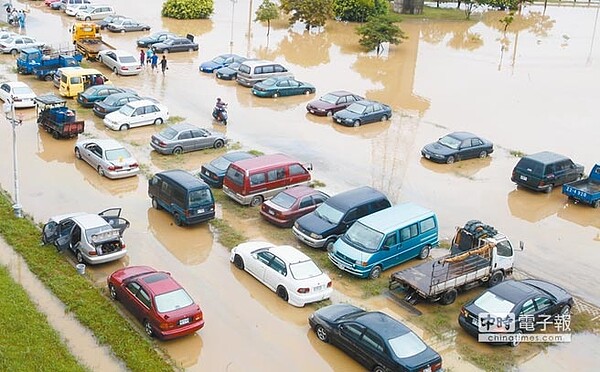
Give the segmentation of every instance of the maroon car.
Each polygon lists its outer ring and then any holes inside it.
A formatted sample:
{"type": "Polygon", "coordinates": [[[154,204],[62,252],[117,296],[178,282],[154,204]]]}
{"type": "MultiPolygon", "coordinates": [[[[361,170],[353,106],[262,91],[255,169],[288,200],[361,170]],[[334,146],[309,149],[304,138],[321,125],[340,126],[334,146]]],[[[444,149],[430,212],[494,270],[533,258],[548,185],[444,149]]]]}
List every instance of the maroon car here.
{"type": "Polygon", "coordinates": [[[317,100],[312,101],[307,104],[306,109],[312,114],[320,116],[332,116],[332,114],[345,108],[354,102],[364,100],[364,98],[360,96],[347,91],[336,91],[328,93],[317,100]]]}
{"type": "Polygon", "coordinates": [[[159,271],[147,266],[130,266],[118,270],[112,273],[107,279],[110,296],[115,300],[119,300],[136,318],[142,322],[145,332],[151,337],[155,336],[162,339],[170,339],[194,333],[204,326],[203,314],[200,308],[183,288],[172,278],[170,273],[159,271]]]}
{"type": "Polygon", "coordinates": [[[306,186],[297,186],[285,190],[277,194],[276,196],[262,204],[260,214],[268,221],[280,227],[291,227],[296,219],[314,210],[326,200],[330,197],[328,195],[313,188],[306,186]]]}

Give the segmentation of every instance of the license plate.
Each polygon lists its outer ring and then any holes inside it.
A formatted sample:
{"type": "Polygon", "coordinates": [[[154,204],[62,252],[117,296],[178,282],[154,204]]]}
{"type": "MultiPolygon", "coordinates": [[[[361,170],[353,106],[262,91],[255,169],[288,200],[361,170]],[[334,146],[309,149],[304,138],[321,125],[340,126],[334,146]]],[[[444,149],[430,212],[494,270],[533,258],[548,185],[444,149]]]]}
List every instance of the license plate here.
{"type": "Polygon", "coordinates": [[[314,110],[312,109],[308,110],[311,112],[309,113],[314,113],[314,110]]]}
{"type": "Polygon", "coordinates": [[[520,179],[526,181],[527,181],[528,177],[526,176],[520,175],[520,179]]]}
{"type": "Polygon", "coordinates": [[[425,154],[425,156],[428,160],[430,157],[430,155],[429,154],[425,154]]]}
{"type": "Polygon", "coordinates": [[[479,322],[477,318],[473,318],[472,320],[472,324],[476,326],[479,326],[479,322]]]}
{"type": "Polygon", "coordinates": [[[341,119],[337,119],[337,122],[340,123],[343,121],[341,119]]]}
{"type": "Polygon", "coordinates": [[[325,287],[325,285],[319,285],[321,286],[314,287],[314,291],[317,292],[323,290],[325,287]]]}
{"type": "Polygon", "coordinates": [[[268,213],[272,215],[275,215],[275,212],[272,210],[268,210],[268,213]]]}
{"type": "Polygon", "coordinates": [[[204,213],[205,209],[199,209],[198,208],[197,213],[201,214],[199,213],[204,213]]]}
{"type": "Polygon", "coordinates": [[[183,318],[185,319],[181,319],[178,323],[180,326],[183,325],[188,324],[190,320],[188,319],[190,318],[183,318]]]}

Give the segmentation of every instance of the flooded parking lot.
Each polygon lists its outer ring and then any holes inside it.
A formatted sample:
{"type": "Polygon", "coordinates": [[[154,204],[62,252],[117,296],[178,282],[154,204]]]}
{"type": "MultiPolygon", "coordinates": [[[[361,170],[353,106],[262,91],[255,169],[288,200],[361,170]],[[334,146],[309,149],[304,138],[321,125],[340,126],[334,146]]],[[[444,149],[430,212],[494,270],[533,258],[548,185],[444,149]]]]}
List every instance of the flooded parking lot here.
{"type": "MultiPolygon", "coordinates": [[[[331,23],[319,34],[307,34],[300,25],[288,30],[284,21],[275,22],[267,40],[266,27],[249,21],[249,1],[217,2],[212,20],[180,21],[158,18],[161,1],[152,0],[141,10],[132,2],[112,2],[121,14],[134,15],[154,28],[195,35],[201,51],[168,54],[170,68],[165,77],[147,70],[137,77],[118,77],[97,63],[90,64],[105,72],[116,85],[130,87],[167,105],[171,115],[223,132],[246,149],[288,153],[314,165],[314,175],[331,194],[366,184],[382,190],[395,202],[411,200],[437,211],[442,237],[448,237],[467,220],[480,219],[495,226],[517,243],[524,240],[526,248],[516,256],[517,269],[558,284],[600,307],[600,280],[597,275],[600,243],[600,211],[581,205],[573,205],[557,190],[548,195],[517,189],[509,177],[517,160],[510,151],[528,153],[549,150],[564,154],[590,169],[598,161],[596,93],[600,83],[598,7],[566,7],[530,7],[503,33],[498,24],[499,13],[486,13],[479,22],[405,22],[400,25],[410,38],[380,56],[360,52],[352,24],[331,23]],[[200,62],[230,51],[251,57],[274,59],[288,66],[298,79],[315,84],[318,96],[341,88],[392,105],[393,120],[350,129],[306,113],[305,106],[313,95],[262,100],[234,82],[225,82],[198,71],[200,62]],[[440,165],[421,159],[420,148],[455,129],[471,131],[493,141],[496,149],[490,158],[440,165]],[[216,96],[229,102],[230,123],[226,128],[212,123],[210,115],[216,96]]],[[[74,139],[57,141],[36,127],[34,110],[18,110],[25,123],[18,128],[20,192],[23,208],[40,223],[53,215],[75,211],[97,211],[119,205],[133,225],[125,234],[129,252],[127,259],[91,270],[93,279],[101,286],[107,274],[124,265],[146,264],[172,272],[202,306],[206,316],[206,327],[194,336],[161,344],[182,367],[197,370],[285,369],[290,370],[361,370],[358,364],[334,348],[321,344],[307,327],[306,318],[314,308],[292,309],[250,276],[231,267],[228,250],[218,244],[207,226],[179,229],[166,213],[151,209],[145,176],[115,181],[100,178],[94,170],[73,156],[74,139]]],[[[122,140],[151,172],[171,168],[194,170],[217,155],[198,152],[169,158],[150,152],[149,137],[161,127],[136,128],[125,133],[111,132],[88,109],[78,109],[78,117],[86,120],[86,137],[110,137],[122,140]]],[[[56,45],[68,43],[71,19],[42,7],[31,7],[26,33],[56,45]]],[[[12,193],[12,164],[10,127],[0,124],[0,184],[12,193]]],[[[38,94],[55,91],[51,84],[14,74],[12,56],[0,56],[3,79],[27,81],[38,94]]],[[[145,33],[104,34],[109,44],[134,52],[136,38],[145,33]]],[[[453,347],[440,345],[445,366],[462,371],[465,367],[453,347]]],[[[241,224],[247,237],[270,239],[259,218],[241,224]]],[[[397,306],[383,298],[365,304],[374,309],[397,306]]],[[[548,348],[549,355],[571,355],[572,347],[548,348]]],[[[540,357],[525,363],[523,370],[540,370],[540,357]]],[[[599,344],[596,336],[585,336],[586,343],[599,344]]]]}

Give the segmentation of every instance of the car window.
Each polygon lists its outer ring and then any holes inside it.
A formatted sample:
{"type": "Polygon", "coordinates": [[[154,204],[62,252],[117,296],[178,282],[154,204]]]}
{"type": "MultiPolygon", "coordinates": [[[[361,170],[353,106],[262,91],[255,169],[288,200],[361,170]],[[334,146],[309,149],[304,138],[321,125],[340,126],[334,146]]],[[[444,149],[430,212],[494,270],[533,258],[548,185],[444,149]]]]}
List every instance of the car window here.
{"type": "Polygon", "coordinates": [[[143,288],[140,288],[136,296],[142,303],[142,304],[148,308],[150,308],[151,304],[150,296],[147,293],[143,288]]]}
{"type": "Polygon", "coordinates": [[[417,223],[412,225],[404,228],[400,230],[401,241],[405,241],[414,237],[418,235],[417,223]]]}
{"type": "Polygon", "coordinates": [[[336,103],[338,104],[342,104],[347,102],[347,97],[345,96],[343,97],[339,97],[339,98],[336,103]]]}
{"type": "Polygon", "coordinates": [[[479,146],[483,145],[483,143],[480,139],[476,138],[474,138],[470,141],[472,142],[472,146],[479,146]]]}
{"type": "Polygon", "coordinates": [[[543,311],[548,309],[554,305],[554,303],[551,299],[543,297],[533,299],[537,308],[538,312],[543,311]]]}
{"type": "Polygon", "coordinates": [[[351,339],[358,341],[364,330],[365,329],[361,326],[354,324],[342,324],[341,329],[341,333],[345,336],[351,339]]]}
{"type": "Polygon", "coordinates": [[[176,290],[155,296],[156,310],[160,313],[164,313],[184,308],[193,304],[194,302],[187,292],[181,288],[176,290]]]}
{"type": "Polygon", "coordinates": [[[271,182],[283,179],[285,178],[285,172],[284,168],[277,168],[279,169],[274,169],[267,172],[267,177],[269,182],[271,182]]]}
{"type": "Polygon", "coordinates": [[[156,106],[152,105],[145,107],[145,113],[148,114],[156,112],[160,111],[159,110],[156,106]]]}
{"type": "Polygon", "coordinates": [[[274,71],[277,72],[287,72],[287,69],[286,69],[280,65],[275,65],[274,67],[274,71]]]}
{"type": "Polygon", "coordinates": [[[290,81],[288,80],[282,80],[277,83],[277,86],[282,87],[289,87],[290,85],[290,81]]]}
{"type": "Polygon", "coordinates": [[[375,334],[371,331],[367,329],[365,333],[362,338],[362,344],[367,347],[367,348],[375,351],[379,353],[383,353],[384,349],[383,342],[380,337],[375,334]]]}
{"type": "Polygon", "coordinates": [[[270,65],[266,65],[268,66],[263,66],[262,73],[273,73],[274,71],[274,66],[270,65]]]}
{"type": "Polygon", "coordinates": [[[134,112],[132,116],[136,116],[143,115],[144,113],[144,108],[142,107],[138,107],[140,108],[137,108],[134,112]]]}
{"type": "Polygon", "coordinates": [[[197,138],[205,137],[205,136],[209,134],[199,129],[194,129],[190,131],[192,132],[191,133],[192,137],[197,138]]]}
{"type": "Polygon", "coordinates": [[[303,198],[300,203],[299,206],[300,209],[309,207],[313,205],[313,201],[311,197],[309,196],[307,196],[303,198]]]}
{"type": "Polygon", "coordinates": [[[546,166],[545,175],[547,175],[552,174],[556,172],[556,163],[551,163],[553,164],[549,164],[546,166]]]}
{"type": "Polygon", "coordinates": [[[496,249],[497,253],[499,256],[508,257],[512,256],[513,253],[512,248],[509,242],[505,240],[501,241],[496,244],[496,249]]]}
{"type": "Polygon", "coordinates": [[[307,170],[305,168],[298,164],[291,164],[289,168],[289,172],[291,176],[303,174],[307,174],[307,170]]]}
{"type": "Polygon", "coordinates": [[[271,252],[265,251],[260,251],[256,256],[256,257],[258,260],[266,265],[269,265],[270,261],[272,260],[274,256],[271,252]]]}
{"type": "Polygon", "coordinates": [[[280,258],[276,257],[275,256],[271,262],[270,262],[269,266],[274,270],[284,276],[288,275],[287,274],[287,269],[285,264],[280,258]]]}
{"type": "Polygon", "coordinates": [[[301,84],[297,81],[293,80],[289,80],[289,83],[290,87],[299,87],[300,85],[301,84]]]}
{"type": "Polygon", "coordinates": [[[472,146],[471,140],[464,140],[461,144],[460,148],[468,148],[472,146]]]}
{"type": "Polygon", "coordinates": [[[373,111],[373,106],[367,106],[364,111],[365,114],[372,113],[373,111]]]}
{"type": "Polygon", "coordinates": [[[313,195],[313,203],[316,205],[323,203],[327,198],[326,196],[322,195],[318,194],[320,195],[313,195]]]}
{"type": "Polygon", "coordinates": [[[396,245],[397,243],[397,236],[396,232],[389,234],[386,238],[384,242],[384,246],[390,247],[396,245]]]}
{"type": "Polygon", "coordinates": [[[525,315],[534,314],[536,310],[535,307],[534,303],[532,299],[525,301],[521,309],[520,315],[525,315]]]}
{"type": "Polygon", "coordinates": [[[373,107],[373,111],[375,112],[380,111],[382,110],[382,106],[379,104],[374,104],[373,107]]]}
{"type": "Polygon", "coordinates": [[[359,217],[358,216],[357,208],[354,208],[347,213],[344,219],[344,222],[350,222],[355,220],[359,217]]]}
{"type": "Polygon", "coordinates": [[[258,173],[250,176],[250,185],[253,186],[265,183],[266,179],[265,174],[263,173],[258,173]]]}
{"type": "Polygon", "coordinates": [[[140,285],[138,283],[134,282],[131,282],[127,284],[126,287],[133,295],[136,295],[139,289],[140,289],[140,285]]]}
{"type": "Polygon", "coordinates": [[[170,196],[171,192],[171,189],[169,185],[165,182],[164,181],[161,185],[161,193],[165,194],[170,196]]]}
{"type": "Polygon", "coordinates": [[[433,217],[431,217],[418,223],[419,224],[421,233],[423,233],[432,229],[435,228],[435,222],[433,217]]]}
{"type": "Polygon", "coordinates": [[[191,139],[192,137],[192,132],[187,130],[179,134],[178,139],[180,140],[191,139]]]}

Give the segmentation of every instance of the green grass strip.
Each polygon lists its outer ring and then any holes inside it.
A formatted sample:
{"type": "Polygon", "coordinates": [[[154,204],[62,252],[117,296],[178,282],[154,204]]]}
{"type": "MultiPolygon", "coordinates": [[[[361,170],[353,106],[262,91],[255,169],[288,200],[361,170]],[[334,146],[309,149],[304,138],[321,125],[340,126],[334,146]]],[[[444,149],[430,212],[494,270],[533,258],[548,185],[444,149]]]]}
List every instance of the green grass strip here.
{"type": "Polygon", "coordinates": [[[49,366],[58,371],[85,371],[84,367],[80,366],[75,358],[69,351],[55,330],[49,325],[45,316],[39,312],[24,289],[12,279],[6,267],[0,267],[0,291],[3,299],[0,308],[0,371],[38,371],[45,370],[49,366]]]}
{"type": "MultiPolygon", "coordinates": [[[[0,233],[5,239],[26,261],[30,269],[65,305],[68,311],[72,312],[79,321],[93,332],[99,343],[109,345],[116,356],[122,360],[131,371],[171,371],[175,368],[168,360],[162,357],[150,341],[146,338],[119,314],[116,307],[86,278],[77,274],[73,266],[51,246],[40,246],[41,231],[29,218],[16,219],[13,214],[12,203],[4,192],[0,198],[0,233]]],[[[54,345],[49,343],[47,349],[52,349],[54,345]]],[[[3,368],[0,365],[0,370],[12,370],[3,368]]],[[[29,370],[40,370],[35,367],[29,370]]]]}

